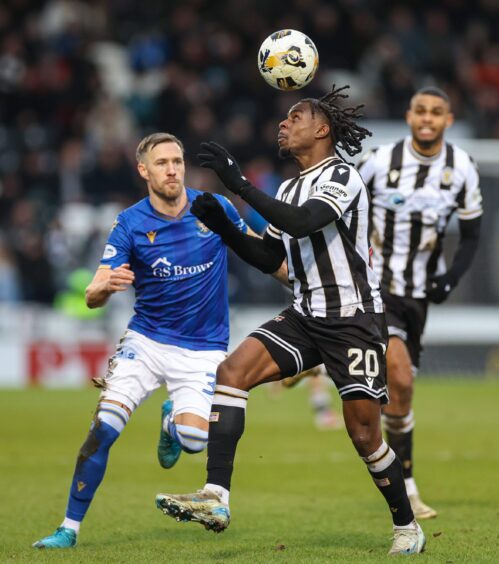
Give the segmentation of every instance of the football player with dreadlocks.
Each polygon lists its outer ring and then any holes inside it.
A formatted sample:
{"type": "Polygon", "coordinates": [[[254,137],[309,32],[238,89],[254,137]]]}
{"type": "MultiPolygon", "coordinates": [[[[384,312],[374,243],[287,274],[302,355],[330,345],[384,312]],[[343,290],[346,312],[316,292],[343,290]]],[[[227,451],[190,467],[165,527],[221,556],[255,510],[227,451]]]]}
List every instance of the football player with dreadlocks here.
{"type": "Polygon", "coordinates": [[[193,203],[192,212],[240,256],[264,272],[273,272],[287,258],[289,277],[294,293],[294,303],[277,316],[252,332],[228,358],[219,365],[209,429],[207,480],[205,487],[193,495],[158,494],[156,504],[164,513],[183,521],[195,521],[216,532],[224,530],[230,523],[229,492],[237,444],[243,433],[247,400],[251,389],[265,382],[280,380],[322,363],[335,383],[341,397],[346,428],[354,446],[388,505],[393,519],[394,540],[389,554],[408,554],[422,552],[426,539],[414,516],[406,491],[401,463],[381,435],[381,407],[387,400],[385,353],[388,338],[378,280],[370,265],[368,235],[369,196],[359,173],[336,154],[339,147],[351,156],[361,151],[361,142],[370,133],[356,123],[361,106],[341,108],[341,100],[347,97],[343,88],[334,88],[321,99],[304,99],[293,106],[279,126],[278,141],[280,156],[293,158],[299,167],[299,175],[283,182],[274,200],[253,186],[242,174],[234,158],[222,147],[212,142],[202,144],[201,166],[213,169],[227,188],[244,199],[270,223],[262,239],[251,239],[232,226],[223,209],[212,195],[204,194],[193,203]]]}

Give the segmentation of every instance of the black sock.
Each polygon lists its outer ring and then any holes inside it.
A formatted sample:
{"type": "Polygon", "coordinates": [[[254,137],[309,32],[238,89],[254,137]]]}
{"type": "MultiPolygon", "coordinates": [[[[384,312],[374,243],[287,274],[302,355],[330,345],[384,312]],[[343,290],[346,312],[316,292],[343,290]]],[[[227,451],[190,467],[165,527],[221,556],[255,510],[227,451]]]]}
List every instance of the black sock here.
{"type": "Polygon", "coordinates": [[[376,485],[386,500],[390,508],[394,525],[404,526],[413,521],[414,517],[406,491],[401,463],[398,458],[395,458],[390,466],[381,472],[370,472],[376,485]]]}
{"type": "Polygon", "coordinates": [[[388,503],[391,512],[394,525],[401,526],[409,525],[414,519],[414,515],[410,505],[405,486],[401,463],[391,448],[383,441],[381,447],[372,455],[362,459],[366,462],[369,471],[377,487],[388,503]]]}
{"type": "Polygon", "coordinates": [[[388,443],[402,463],[404,478],[412,478],[413,474],[413,431],[415,422],[412,409],[406,416],[397,416],[385,414],[382,417],[383,425],[386,432],[388,443]]]}
{"type": "Polygon", "coordinates": [[[244,431],[245,415],[245,408],[215,404],[212,407],[212,411],[209,429],[208,453],[207,468],[207,483],[219,485],[230,491],[231,480],[235,455],[238,442],[244,431]]]}
{"type": "Polygon", "coordinates": [[[412,458],[413,442],[413,430],[402,434],[395,434],[387,431],[387,441],[401,462],[403,471],[404,478],[411,478],[413,475],[413,462],[412,458]]]}

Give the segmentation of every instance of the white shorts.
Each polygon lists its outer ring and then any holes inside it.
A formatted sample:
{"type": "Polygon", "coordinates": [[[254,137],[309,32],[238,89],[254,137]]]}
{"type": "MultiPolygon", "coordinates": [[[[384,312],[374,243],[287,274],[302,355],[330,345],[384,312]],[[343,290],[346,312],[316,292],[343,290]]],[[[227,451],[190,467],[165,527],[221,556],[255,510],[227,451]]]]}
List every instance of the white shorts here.
{"type": "Polygon", "coordinates": [[[138,406],[164,383],[174,405],[173,410],[174,415],[182,413],[192,413],[208,420],[215,388],[217,366],[226,356],[225,351],[195,351],[171,345],[158,343],[132,330],[127,330],[117,347],[116,353],[110,358],[108,371],[105,377],[105,389],[100,397],[121,402],[132,411],[138,406]]]}

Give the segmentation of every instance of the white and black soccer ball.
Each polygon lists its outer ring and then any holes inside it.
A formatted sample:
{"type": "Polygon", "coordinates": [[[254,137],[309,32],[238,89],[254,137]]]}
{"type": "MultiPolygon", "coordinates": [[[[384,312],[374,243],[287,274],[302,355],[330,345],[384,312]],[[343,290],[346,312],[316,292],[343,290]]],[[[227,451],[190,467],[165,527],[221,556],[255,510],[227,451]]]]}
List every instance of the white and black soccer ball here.
{"type": "Polygon", "coordinates": [[[309,83],[313,78],[318,67],[319,58],[317,49],[311,39],[300,31],[285,29],[273,33],[263,41],[258,53],[258,67],[261,74],[267,83],[274,88],[287,91],[300,89],[309,83]]]}

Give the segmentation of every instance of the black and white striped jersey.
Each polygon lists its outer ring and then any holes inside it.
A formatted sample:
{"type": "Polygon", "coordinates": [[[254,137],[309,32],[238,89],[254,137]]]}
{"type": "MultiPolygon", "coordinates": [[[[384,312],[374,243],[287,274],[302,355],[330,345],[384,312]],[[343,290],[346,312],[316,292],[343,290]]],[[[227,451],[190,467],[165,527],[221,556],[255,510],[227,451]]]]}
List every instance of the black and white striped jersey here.
{"type": "Polygon", "coordinates": [[[367,153],[359,164],[358,169],[371,195],[371,242],[373,249],[373,265],[384,289],[395,295],[416,298],[426,298],[427,279],[434,274],[443,274],[446,269],[442,252],[442,247],[445,230],[451,216],[456,209],[460,220],[474,219],[482,215],[482,200],[477,169],[469,155],[454,144],[445,142],[440,153],[432,157],[425,157],[414,151],[410,136],[398,142],[382,146],[367,153]]]}
{"type": "Polygon", "coordinates": [[[287,254],[289,279],[293,286],[294,299],[293,306],[302,315],[317,317],[337,316],[342,317],[353,316],[359,310],[365,312],[383,312],[383,307],[378,279],[370,265],[368,233],[369,211],[369,197],[365,186],[357,170],[337,157],[329,157],[312,167],[301,172],[299,176],[283,182],[276,195],[277,199],[293,205],[302,205],[311,198],[327,203],[338,214],[338,219],[308,236],[297,239],[271,225],[266,229],[269,236],[282,240],[287,254]]]}

